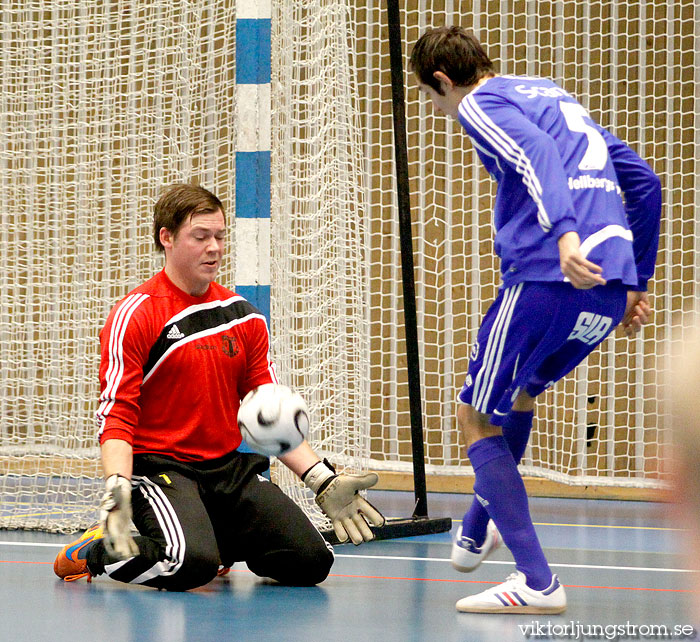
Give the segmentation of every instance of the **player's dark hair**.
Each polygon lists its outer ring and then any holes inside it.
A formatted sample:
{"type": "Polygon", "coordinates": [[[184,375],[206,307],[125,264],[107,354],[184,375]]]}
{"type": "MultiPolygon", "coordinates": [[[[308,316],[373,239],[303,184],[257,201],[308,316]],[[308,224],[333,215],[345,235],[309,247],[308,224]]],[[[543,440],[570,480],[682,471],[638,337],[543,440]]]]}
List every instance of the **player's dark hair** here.
{"type": "Polygon", "coordinates": [[[421,84],[430,86],[442,95],[439,81],[432,75],[437,71],[441,71],[457,86],[463,87],[475,85],[481,78],[495,74],[495,68],[481,44],[473,34],[459,26],[432,28],[425,32],[415,44],[410,57],[410,68],[417,76],[421,84]]]}
{"type": "Polygon", "coordinates": [[[154,207],[153,228],[154,239],[157,251],[165,251],[160,239],[160,229],[165,228],[175,236],[183,223],[191,216],[219,211],[226,215],[221,201],[213,193],[200,186],[188,184],[175,184],[167,188],[154,207]]]}

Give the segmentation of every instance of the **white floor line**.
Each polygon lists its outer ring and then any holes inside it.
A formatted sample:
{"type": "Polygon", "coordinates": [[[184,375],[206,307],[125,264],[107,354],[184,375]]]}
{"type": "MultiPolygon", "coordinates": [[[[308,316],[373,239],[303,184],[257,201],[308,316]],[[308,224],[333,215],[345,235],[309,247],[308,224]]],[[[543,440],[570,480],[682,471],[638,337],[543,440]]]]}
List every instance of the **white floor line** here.
{"type": "Polygon", "coordinates": [[[19,546],[32,547],[63,548],[67,542],[61,543],[52,543],[30,542],[0,541],[0,546],[19,546]]]}
{"type": "MultiPolygon", "coordinates": [[[[592,569],[598,570],[602,569],[609,570],[621,570],[647,572],[658,572],[691,573],[698,572],[697,570],[668,568],[650,567],[622,566],[599,565],[552,563],[550,561],[549,567],[592,569]]],[[[380,559],[406,561],[415,561],[440,562],[447,563],[451,561],[447,558],[433,558],[390,556],[379,556],[356,554],[352,555],[336,554],[335,557],[342,558],[380,559]]],[[[507,565],[513,565],[514,561],[507,561],[485,560],[482,564],[507,565]]]]}
{"type": "MultiPolygon", "coordinates": [[[[574,568],[598,570],[618,570],[642,572],[696,573],[700,571],[691,569],[626,566],[579,564],[549,563],[549,567],[564,568],[574,568]]],[[[405,561],[416,561],[450,563],[449,558],[435,558],[400,556],[354,554],[350,555],[335,553],[336,558],[354,558],[380,560],[405,561]]],[[[0,541],[0,547],[7,546],[41,547],[48,548],[63,548],[65,543],[19,542],[7,541],[0,541]]],[[[505,565],[513,565],[512,561],[485,560],[482,564],[505,565]]]]}

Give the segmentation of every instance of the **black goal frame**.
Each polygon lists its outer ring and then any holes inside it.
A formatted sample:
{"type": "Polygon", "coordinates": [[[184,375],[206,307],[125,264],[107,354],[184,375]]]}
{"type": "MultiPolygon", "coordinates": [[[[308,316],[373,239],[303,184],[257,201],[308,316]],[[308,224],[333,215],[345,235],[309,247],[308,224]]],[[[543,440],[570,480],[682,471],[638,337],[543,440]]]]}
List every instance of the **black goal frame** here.
{"type": "MultiPolygon", "coordinates": [[[[392,91],[392,103],[397,200],[398,207],[406,348],[415,504],[412,516],[407,518],[389,518],[384,526],[371,528],[377,540],[449,532],[453,521],[450,517],[428,518],[426,474],[420,375],[420,357],[418,340],[412,229],[411,224],[410,199],[402,51],[401,26],[398,0],[387,0],[387,13],[392,91]]],[[[329,542],[338,543],[333,530],[322,533],[329,542]]]]}

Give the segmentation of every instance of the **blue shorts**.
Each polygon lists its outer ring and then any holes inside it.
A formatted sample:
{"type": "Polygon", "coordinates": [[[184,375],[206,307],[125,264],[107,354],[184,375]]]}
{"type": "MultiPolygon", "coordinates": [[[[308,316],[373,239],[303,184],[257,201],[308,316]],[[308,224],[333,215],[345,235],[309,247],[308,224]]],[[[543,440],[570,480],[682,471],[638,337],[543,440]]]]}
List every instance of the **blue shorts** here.
{"type": "Polygon", "coordinates": [[[468,374],[458,398],[460,402],[470,405],[479,412],[491,415],[491,424],[501,425],[521,390],[535,397],[572,370],[588,356],[621,321],[625,311],[627,287],[617,281],[582,291],[565,282],[524,282],[502,290],[484,317],[470,355],[468,374]]]}

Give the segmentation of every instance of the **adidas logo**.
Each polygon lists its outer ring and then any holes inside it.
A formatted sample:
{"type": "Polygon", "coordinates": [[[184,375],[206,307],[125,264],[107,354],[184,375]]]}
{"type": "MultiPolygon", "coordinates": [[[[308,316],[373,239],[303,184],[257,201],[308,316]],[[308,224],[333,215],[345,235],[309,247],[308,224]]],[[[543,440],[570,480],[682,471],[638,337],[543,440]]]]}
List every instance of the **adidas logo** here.
{"type": "Polygon", "coordinates": [[[173,325],[169,331],[166,338],[171,340],[182,339],[185,335],[178,329],[177,325],[173,325]]]}

